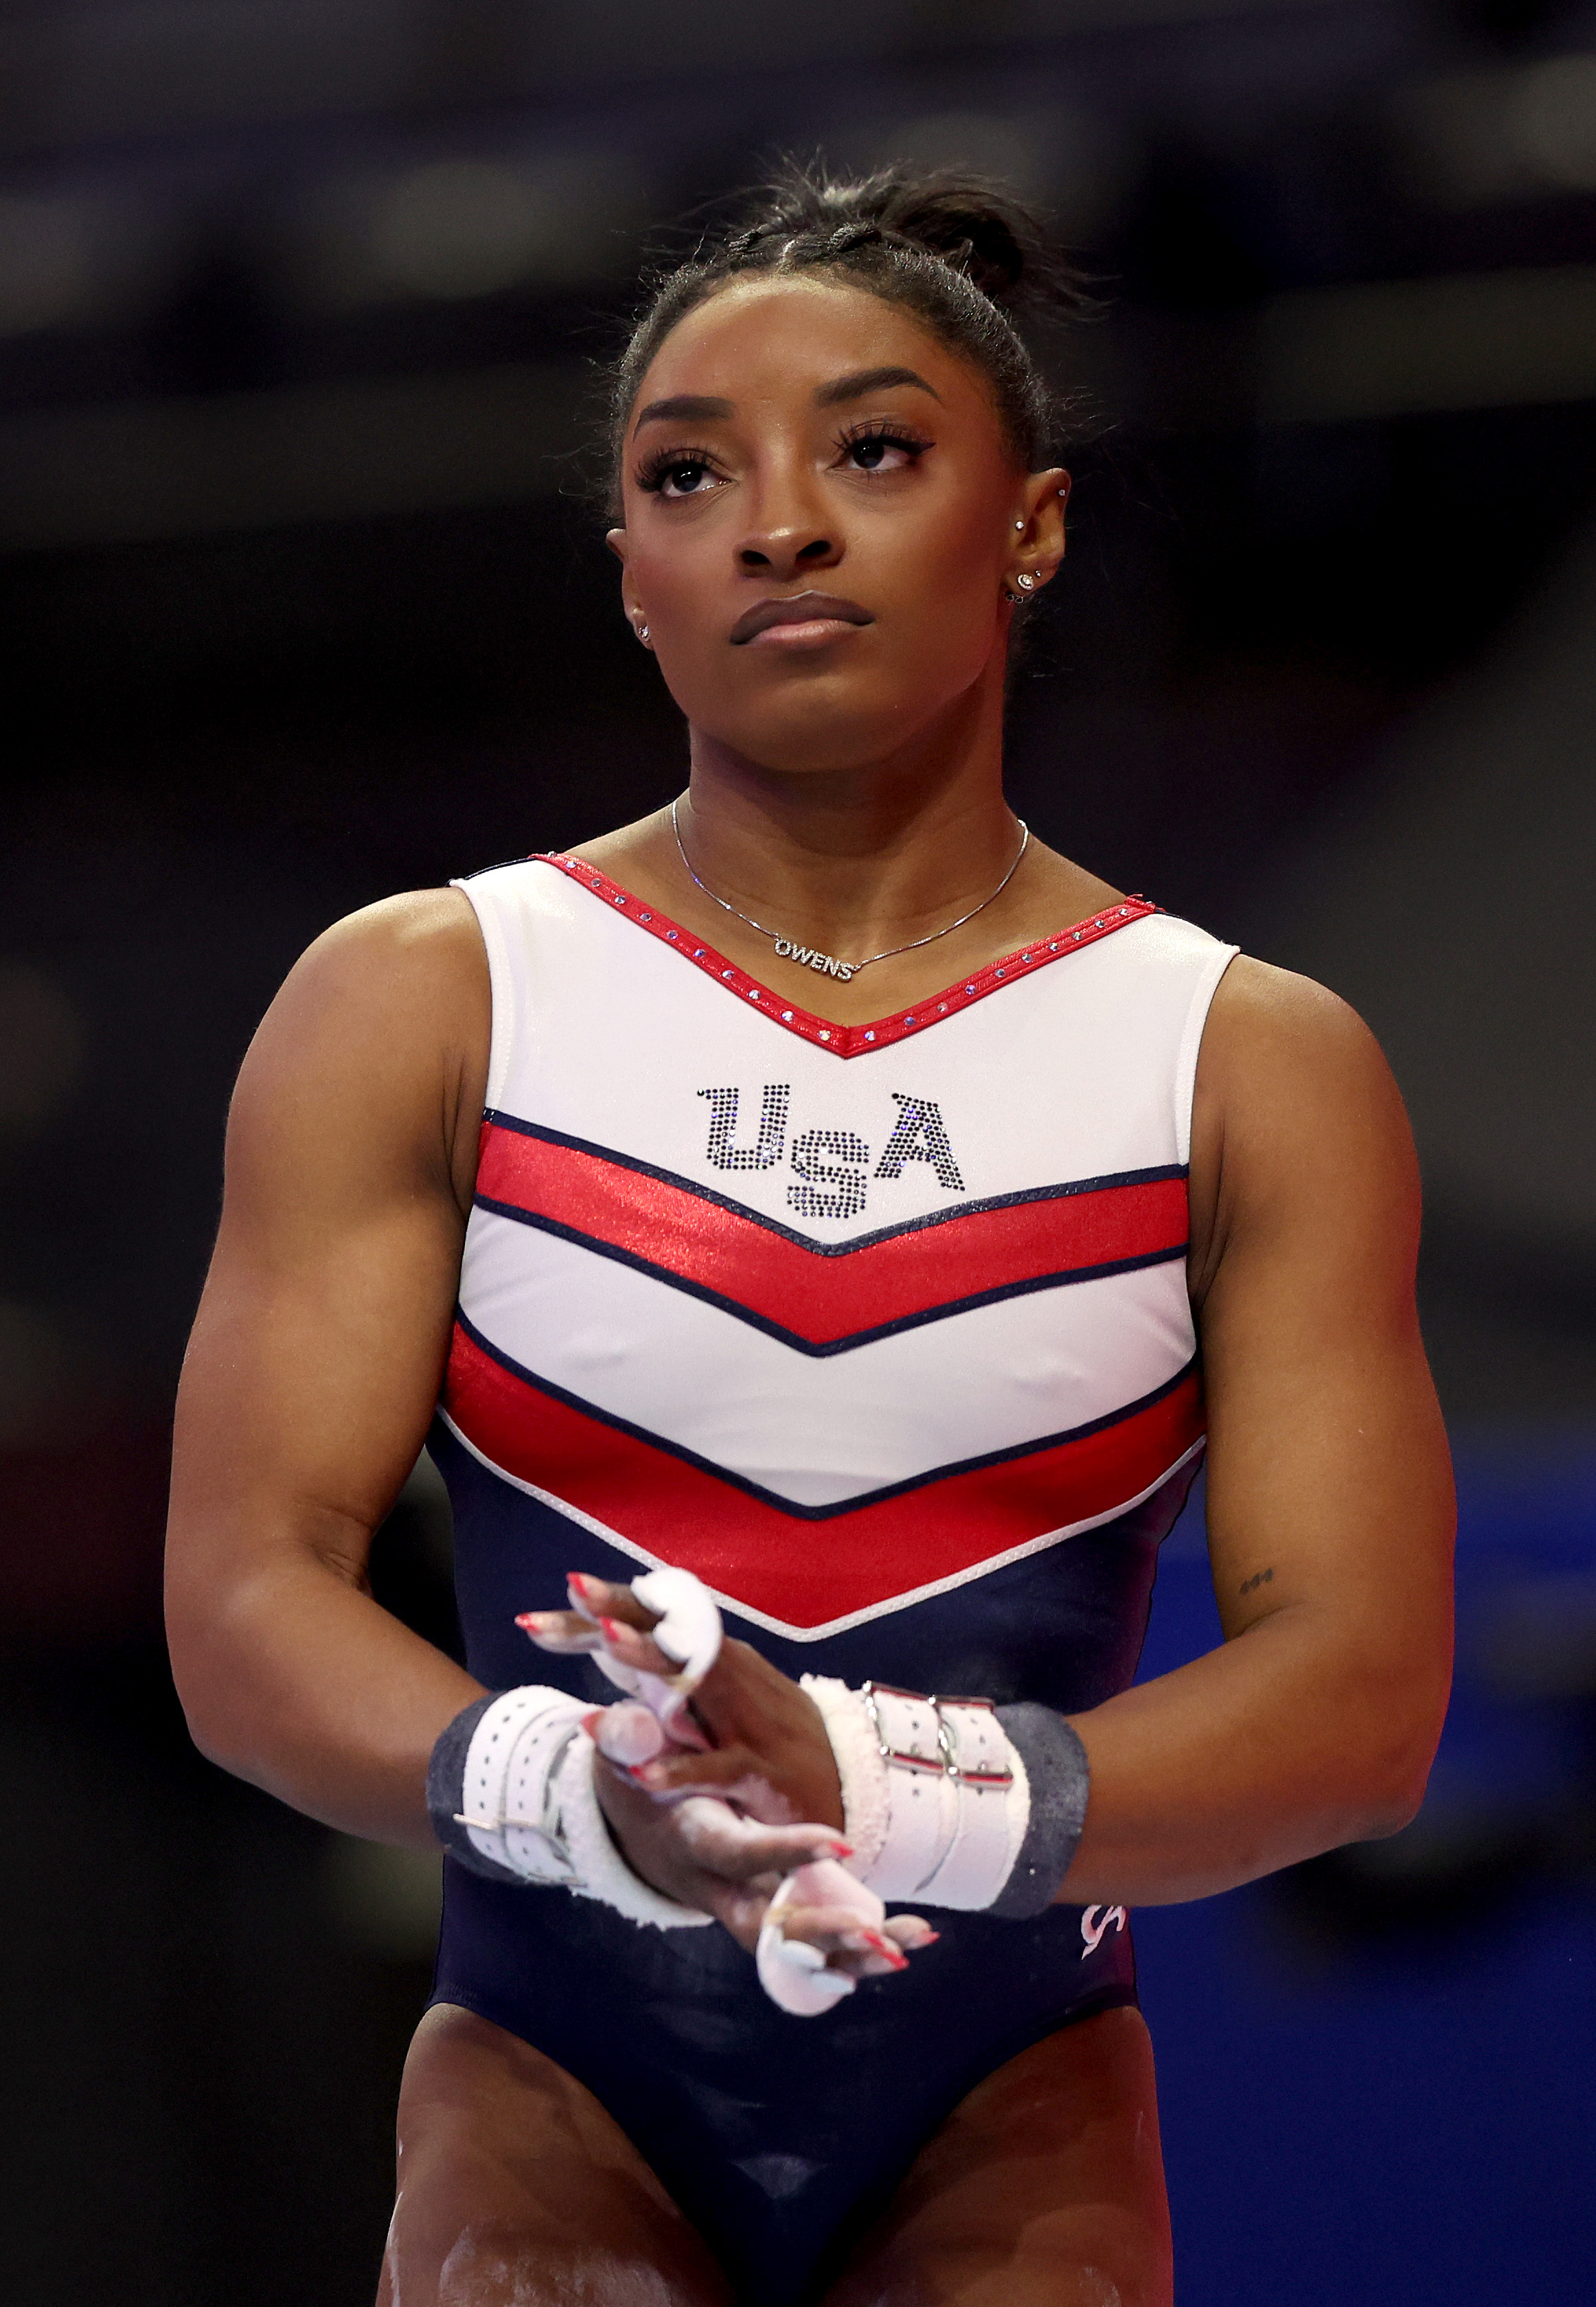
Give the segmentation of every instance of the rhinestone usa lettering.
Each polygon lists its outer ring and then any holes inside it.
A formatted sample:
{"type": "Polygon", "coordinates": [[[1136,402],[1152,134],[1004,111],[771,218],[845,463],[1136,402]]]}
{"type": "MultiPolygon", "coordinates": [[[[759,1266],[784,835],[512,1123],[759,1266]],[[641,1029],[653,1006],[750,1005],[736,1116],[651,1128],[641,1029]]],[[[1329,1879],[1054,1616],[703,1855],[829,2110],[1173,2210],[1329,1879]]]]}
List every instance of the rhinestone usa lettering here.
{"type": "Polygon", "coordinates": [[[787,1201],[795,1213],[812,1217],[851,1218],[863,1211],[867,1199],[866,1170],[871,1155],[867,1144],[851,1131],[823,1129],[806,1130],[793,1140],[791,1164],[800,1179],[834,1185],[837,1192],[820,1192],[814,1182],[788,1186],[787,1201]],[[836,1156],[833,1162],[816,1161],[816,1155],[836,1156]]]}
{"type": "Polygon", "coordinates": [[[932,1167],[940,1185],[950,1190],[964,1191],[964,1180],[954,1156],[939,1106],[932,1101],[893,1091],[892,1097],[901,1110],[874,1175],[880,1179],[899,1179],[907,1162],[925,1162],[932,1167]]]}
{"type": "Polygon", "coordinates": [[[785,1084],[766,1084],[763,1090],[757,1140],[753,1149],[737,1148],[734,1144],[738,1124],[739,1092],[735,1086],[699,1090],[697,1094],[711,1102],[707,1159],[713,1167],[726,1171],[768,1170],[780,1162],[785,1146],[791,1085],[785,1084]]]}

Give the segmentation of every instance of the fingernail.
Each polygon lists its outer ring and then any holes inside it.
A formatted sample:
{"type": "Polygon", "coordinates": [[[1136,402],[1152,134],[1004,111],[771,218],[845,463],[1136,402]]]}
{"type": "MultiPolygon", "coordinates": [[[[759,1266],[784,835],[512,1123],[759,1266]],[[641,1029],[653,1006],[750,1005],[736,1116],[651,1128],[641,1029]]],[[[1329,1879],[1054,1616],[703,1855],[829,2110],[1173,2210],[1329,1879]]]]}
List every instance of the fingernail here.
{"type": "Polygon", "coordinates": [[[854,1855],[852,1847],[845,1842],[837,1841],[828,1846],[828,1855],[837,1860],[846,1859],[854,1855]]]}
{"type": "Polygon", "coordinates": [[[865,1932],[861,1934],[873,1952],[889,1962],[895,1970],[908,1968],[908,1959],[896,1943],[877,1933],[865,1932]]]}
{"type": "Polygon", "coordinates": [[[558,1614],[551,1612],[536,1611],[519,1614],[513,1621],[518,1627],[529,1634],[545,1630],[551,1625],[558,1614]]]}
{"type": "Polygon", "coordinates": [[[628,1630],[622,1627],[620,1623],[610,1617],[599,1617],[598,1624],[606,1642],[614,1642],[628,1630]]]}
{"type": "Polygon", "coordinates": [[[651,1762],[636,1766],[631,1774],[640,1783],[646,1786],[657,1786],[668,1783],[667,1775],[663,1766],[656,1762],[651,1762]]]}

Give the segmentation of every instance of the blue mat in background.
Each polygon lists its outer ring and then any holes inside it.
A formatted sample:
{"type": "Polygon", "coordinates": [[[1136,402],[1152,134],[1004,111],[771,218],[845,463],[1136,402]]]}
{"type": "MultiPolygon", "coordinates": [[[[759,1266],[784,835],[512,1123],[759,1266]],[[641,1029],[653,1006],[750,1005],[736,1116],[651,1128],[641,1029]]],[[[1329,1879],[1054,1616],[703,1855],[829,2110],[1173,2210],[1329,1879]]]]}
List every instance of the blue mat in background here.
{"type": "MultiPolygon", "coordinates": [[[[1394,1927],[1322,1927],[1290,1885],[1260,1885],[1191,1906],[1138,1909],[1135,1919],[1143,2003],[1154,2034],[1175,2234],[1179,2307],[1592,2307],[1596,2300],[1596,1881],[1565,1857],[1459,1900],[1457,1911],[1409,1916],[1394,1927]]],[[[1453,1818],[1574,1817],[1592,1798],[1592,1706],[1563,1691],[1504,1696],[1489,1658],[1494,1629],[1525,1617],[1596,1626],[1596,1457],[1588,1441],[1537,1454],[1482,1445],[1460,1448],[1459,1682],[1419,1833],[1453,1818]]],[[[1164,1548],[1141,1679],[1169,1669],[1220,1641],[1203,1544],[1200,1491],[1164,1548]]]]}

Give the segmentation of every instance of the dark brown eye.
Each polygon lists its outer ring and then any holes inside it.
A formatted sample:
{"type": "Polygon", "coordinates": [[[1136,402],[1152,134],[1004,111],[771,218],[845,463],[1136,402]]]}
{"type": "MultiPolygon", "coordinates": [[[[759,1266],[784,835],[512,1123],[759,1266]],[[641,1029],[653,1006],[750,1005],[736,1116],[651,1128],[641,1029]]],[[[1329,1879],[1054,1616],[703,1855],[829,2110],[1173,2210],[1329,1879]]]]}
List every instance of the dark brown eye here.
{"type": "Polygon", "coordinates": [[[915,464],[930,443],[892,429],[877,425],[864,428],[845,438],[842,447],[845,464],[855,472],[871,473],[902,471],[915,464]]]}
{"type": "Polygon", "coordinates": [[[645,491],[674,500],[706,493],[707,486],[716,485],[720,478],[709,451],[681,447],[666,448],[646,461],[636,475],[638,485],[645,491]]]}

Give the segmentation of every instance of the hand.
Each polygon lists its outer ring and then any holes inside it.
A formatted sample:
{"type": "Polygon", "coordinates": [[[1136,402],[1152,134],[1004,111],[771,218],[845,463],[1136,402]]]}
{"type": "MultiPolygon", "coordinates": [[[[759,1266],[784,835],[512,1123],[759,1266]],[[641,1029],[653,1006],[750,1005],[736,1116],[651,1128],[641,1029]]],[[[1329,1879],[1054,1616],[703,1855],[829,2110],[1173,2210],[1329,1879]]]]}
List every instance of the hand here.
{"type": "MultiPolygon", "coordinates": [[[[600,1745],[595,1787],[613,1834],[634,1871],[665,1894],[715,1916],[748,1951],[753,1951],[773,1896],[789,1877],[779,1920],[784,1937],[814,1946],[831,1969],[856,1977],[905,1968],[906,1950],[932,1943],[937,1934],[917,1917],[880,1919],[880,1907],[835,1864],[850,1854],[841,1835],[842,1794],[824,1722],[807,1694],[746,1644],[727,1641],[694,1693],[691,1719],[673,1741],[645,1707],[630,1703],[596,1710],[588,1726],[600,1745]],[[695,1731],[711,1744],[689,1747],[680,1738],[695,1731]]],[[[668,1677],[678,1670],[648,1637],[657,1618],[629,1588],[574,1575],[570,1583],[581,1610],[531,1614],[519,1621],[539,1647],[559,1651],[603,1650],[642,1673],[668,1677]]]]}
{"type": "MultiPolygon", "coordinates": [[[[776,1826],[814,1821],[842,1830],[845,1812],[835,1760],[820,1712],[804,1691],[745,1643],[727,1639],[693,1695],[691,1712],[708,1745],[698,1753],[674,1744],[632,1766],[634,1783],[666,1801],[700,1793],[732,1801],[751,1817],[776,1826]]],[[[570,1583],[583,1609],[529,1614],[519,1621],[540,1647],[559,1652],[606,1649],[624,1664],[667,1678],[680,1671],[647,1637],[657,1618],[628,1587],[573,1574],[570,1583]]]]}

